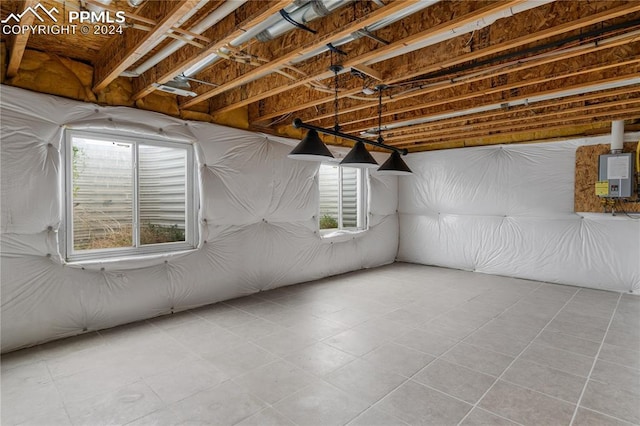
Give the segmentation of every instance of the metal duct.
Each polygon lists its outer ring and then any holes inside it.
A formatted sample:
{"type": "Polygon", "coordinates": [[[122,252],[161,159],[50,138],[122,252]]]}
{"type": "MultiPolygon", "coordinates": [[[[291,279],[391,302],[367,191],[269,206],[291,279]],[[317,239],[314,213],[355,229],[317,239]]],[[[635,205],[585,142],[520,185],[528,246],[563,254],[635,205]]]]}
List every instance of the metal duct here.
{"type": "MultiPolygon", "coordinates": [[[[274,14],[262,23],[250,29],[242,35],[230,42],[231,46],[236,47],[240,46],[255,37],[257,39],[264,42],[279,36],[295,28],[295,26],[286,21],[280,14],[274,14]]],[[[296,1],[291,5],[283,9],[293,19],[297,22],[308,22],[321,16],[316,10],[324,8],[331,12],[336,9],[347,4],[354,0],[326,0],[322,1],[316,0],[313,2],[304,2],[301,7],[296,6],[302,2],[296,1]],[[318,6],[317,3],[322,3],[322,6],[318,6]],[[316,4],[315,9],[313,4],[316,4]]],[[[184,71],[183,75],[190,76],[194,76],[220,59],[219,55],[213,54],[184,71]]],[[[220,51],[226,53],[224,49],[220,51]]]]}
{"type": "MultiPolygon", "coordinates": [[[[83,1],[82,4],[87,10],[98,13],[99,12],[104,10],[100,5],[96,4],[90,3],[83,1]]],[[[96,2],[106,6],[108,6],[111,4],[112,0],[95,0],[96,2]]]]}
{"type": "Polygon", "coordinates": [[[433,36],[395,50],[384,55],[379,56],[364,63],[366,65],[371,65],[377,63],[414,51],[448,40],[461,35],[482,29],[491,25],[501,18],[505,18],[530,9],[537,8],[554,0],[536,0],[534,1],[526,1],[515,6],[509,7],[495,12],[479,20],[465,24],[445,32],[436,34],[433,36]]]}
{"type": "MultiPolygon", "coordinates": [[[[294,21],[304,25],[320,17],[327,16],[335,10],[351,2],[352,0],[345,1],[343,0],[312,0],[289,14],[290,18],[294,21]]],[[[255,36],[257,40],[264,42],[272,40],[296,27],[291,23],[280,17],[278,21],[274,24],[266,28],[255,36]]]]}
{"type": "MultiPolygon", "coordinates": [[[[376,31],[407,17],[423,9],[439,2],[441,0],[424,0],[417,3],[412,4],[400,11],[390,15],[367,27],[363,28],[364,31],[371,32],[376,31]]],[[[293,64],[302,62],[327,51],[328,49],[325,45],[319,48],[298,57],[292,61],[293,64]]],[[[336,47],[346,44],[362,37],[362,33],[356,30],[355,32],[331,43],[336,47]]]]}
{"type": "MultiPolygon", "coordinates": [[[[233,12],[248,0],[237,0],[233,1],[228,1],[216,9],[202,21],[189,30],[194,33],[200,34],[233,12]]],[[[158,52],[150,58],[132,70],[122,74],[125,76],[135,77],[140,75],[160,62],[188,43],[180,40],[176,40],[158,52]]],[[[183,23],[199,10],[203,6],[208,3],[208,0],[203,0],[191,11],[180,20],[178,24],[183,23]]],[[[164,39],[164,37],[158,40],[158,43],[164,39]]],[[[189,35],[184,37],[193,39],[189,35]]]]}

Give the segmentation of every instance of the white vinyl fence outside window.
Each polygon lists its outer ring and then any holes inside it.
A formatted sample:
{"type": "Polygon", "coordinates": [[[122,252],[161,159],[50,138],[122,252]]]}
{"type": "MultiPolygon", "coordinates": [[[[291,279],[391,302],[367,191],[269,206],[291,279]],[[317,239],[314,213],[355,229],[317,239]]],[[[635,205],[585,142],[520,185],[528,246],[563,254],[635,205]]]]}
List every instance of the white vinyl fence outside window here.
{"type": "Polygon", "coordinates": [[[65,251],[67,260],[85,260],[188,249],[197,246],[196,208],[193,148],[190,144],[77,131],[67,131],[65,168],[66,190],[65,251]]]}
{"type": "Polygon", "coordinates": [[[361,230],[366,228],[366,170],[329,164],[321,164],[319,171],[320,209],[319,224],[320,230],[361,230]]]}

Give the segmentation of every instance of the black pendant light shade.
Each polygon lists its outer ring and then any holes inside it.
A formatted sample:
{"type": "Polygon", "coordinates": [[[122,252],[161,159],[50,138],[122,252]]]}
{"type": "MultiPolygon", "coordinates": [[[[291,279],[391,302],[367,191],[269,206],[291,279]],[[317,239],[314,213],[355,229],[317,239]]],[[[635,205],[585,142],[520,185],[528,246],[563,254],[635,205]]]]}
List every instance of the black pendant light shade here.
{"type": "Polygon", "coordinates": [[[301,141],[288,155],[289,158],[308,161],[324,161],[334,159],[333,155],[319,137],[317,130],[309,130],[306,135],[301,141]]]}
{"type": "Polygon", "coordinates": [[[371,141],[352,135],[341,132],[338,120],[338,73],[343,70],[343,66],[333,63],[333,51],[339,52],[329,44],[332,53],[331,59],[332,65],[330,69],[334,74],[334,104],[335,120],[333,129],[327,129],[307,124],[298,118],[293,120],[293,127],[307,129],[308,133],[302,140],[289,154],[288,158],[312,161],[326,161],[334,158],[331,153],[318,136],[318,132],[332,135],[357,142],[340,163],[340,165],[356,168],[375,168],[379,165],[366,148],[365,143],[393,151],[392,154],[376,172],[383,175],[409,175],[413,173],[400,156],[400,152],[405,156],[408,150],[385,145],[382,135],[382,91],[389,87],[385,85],[375,86],[378,93],[378,136],[377,141],[371,141]]]}
{"type": "Polygon", "coordinates": [[[399,152],[393,151],[390,156],[378,169],[376,174],[385,175],[411,175],[412,173],[411,169],[407,165],[402,158],[399,152]]]}
{"type": "Polygon", "coordinates": [[[358,168],[374,168],[378,166],[378,164],[365,147],[363,142],[356,142],[351,150],[340,163],[342,165],[358,168]]]}

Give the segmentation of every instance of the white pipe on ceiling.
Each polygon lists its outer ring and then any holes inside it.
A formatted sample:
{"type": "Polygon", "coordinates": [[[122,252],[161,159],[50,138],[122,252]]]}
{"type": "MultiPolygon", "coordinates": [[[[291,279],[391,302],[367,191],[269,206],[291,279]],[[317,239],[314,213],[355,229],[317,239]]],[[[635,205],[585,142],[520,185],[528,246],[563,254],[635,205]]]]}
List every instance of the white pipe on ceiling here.
{"type": "MultiPolygon", "coordinates": [[[[552,94],[534,96],[524,99],[500,103],[478,107],[416,119],[404,121],[382,126],[382,131],[415,125],[433,122],[445,119],[459,117],[484,112],[518,106],[529,105],[533,103],[557,99],[565,97],[584,94],[602,90],[607,90],[639,84],[640,84],[640,77],[636,77],[609,83],[596,84],[579,88],[563,91],[552,94]]],[[[372,136],[377,136],[378,128],[376,127],[360,133],[361,135],[372,136]]]]}
{"type": "Polygon", "coordinates": [[[443,33],[437,34],[420,41],[392,51],[384,55],[382,55],[365,62],[365,65],[370,65],[384,61],[429,46],[457,37],[461,35],[482,29],[491,25],[499,19],[513,16],[518,13],[532,9],[554,1],[555,0],[530,0],[518,5],[499,10],[482,19],[454,28],[443,33]]]}
{"type": "Polygon", "coordinates": [[[624,120],[616,120],[611,122],[611,145],[610,147],[611,153],[621,153],[623,149],[624,131],[624,120]]]}
{"type": "MultiPolygon", "coordinates": [[[[375,31],[385,27],[414,13],[436,3],[441,0],[424,0],[413,4],[400,11],[388,16],[373,24],[363,29],[367,31],[375,31]]],[[[186,70],[183,74],[187,76],[192,76],[219,60],[217,55],[213,54],[199,63],[186,70]]],[[[255,36],[266,31],[267,26],[261,25],[258,31],[254,31],[250,34],[248,33],[233,41],[232,45],[240,45],[255,36]]],[[[324,46],[299,57],[290,62],[293,64],[298,63],[316,56],[328,50],[328,47],[324,46]]],[[[337,47],[353,41],[363,36],[355,32],[348,36],[331,43],[337,47]]],[[[267,71],[256,75],[251,81],[256,80],[274,72],[272,71],[267,71]]],[[[333,8],[344,5],[334,2],[326,8],[333,8]]],[[[278,15],[272,16],[280,21],[290,25],[278,15]]],[[[307,8],[301,12],[302,16],[307,10],[307,8]]],[[[294,27],[292,26],[284,32],[294,27]]],[[[346,72],[349,70],[344,70],[341,72],[346,72]]]]}
{"type": "MultiPolygon", "coordinates": [[[[288,22],[278,13],[273,15],[261,23],[251,28],[245,33],[229,43],[232,47],[238,47],[255,37],[260,41],[266,41],[274,39],[287,32],[297,27],[288,22]]],[[[354,0],[324,0],[320,1],[308,2],[299,7],[294,4],[285,8],[285,12],[287,12],[294,21],[305,24],[318,18],[324,16],[349,3],[354,0]]],[[[219,55],[213,54],[198,63],[185,70],[183,74],[190,77],[194,76],[220,59],[219,55]]],[[[256,79],[262,77],[263,75],[254,77],[256,79]]],[[[224,49],[221,49],[225,54],[224,49]]]]}
{"type": "MultiPolygon", "coordinates": [[[[105,9],[96,4],[90,3],[83,1],[81,3],[86,9],[90,11],[97,12],[97,13],[105,9]]],[[[97,0],[95,1],[106,6],[108,6],[111,4],[112,0],[97,0]]]]}
{"type": "MultiPolygon", "coordinates": [[[[409,16],[440,1],[441,0],[423,0],[419,2],[411,4],[408,7],[386,17],[369,26],[363,28],[362,30],[369,32],[373,32],[383,28],[409,16]]],[[[294,59],[291,63],[294,64],[302,62],[316,56],[329,50],[325,45],[298,57],[294,59]]],[[[332,43],[333,46],[338,47],[363,37],[364,36],[356,31],[349,35],[333,42],[332,43]]]]}
{"type": "MultiPolygon", "coordinates": [[[[228,0],[206,17],[206,18],[189,30],[194,33],[200,34],[233,12],[249,0],[228,0]]],[[[139,65],[137,67],[122,74],[124,76],[133,77],[137,77],[163,60],[188,43],[181,40],[176,40],[139,65]]],[[[183,18],[181,23],[183,23],[208,2],[208,0],[202,0],[198,5],[183,18]]],[[[156,45],[165,38],[164,37],[159,39],[156,45]]],[[[190,36],[184,36],[189,39],[194,39],[190,36]]]]}

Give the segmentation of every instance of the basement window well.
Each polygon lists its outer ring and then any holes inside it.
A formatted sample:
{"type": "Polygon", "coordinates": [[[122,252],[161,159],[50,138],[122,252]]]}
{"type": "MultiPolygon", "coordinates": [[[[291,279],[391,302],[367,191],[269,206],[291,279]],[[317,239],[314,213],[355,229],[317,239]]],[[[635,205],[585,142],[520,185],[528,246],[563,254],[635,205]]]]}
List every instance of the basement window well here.
{"type": "Polygon", "coordinates": [[[197,246],[197,215],[196,211],[194,157],[192,144],[93,132],[69,130],[66,134],[65,155],[65,194],[66,202],[63,252],[68,261],[79,261],[186,250],[197,246]]]}
{"type": "Polygon", "coordinates": [[[334,164],[321,164],[319,171],[319,191],[320,195],[319,228],[322,236],[328,236],[335,231],[357,231],[366,229],[366,214],[367,186],[366,169],[339,166],[334,164]]]}

